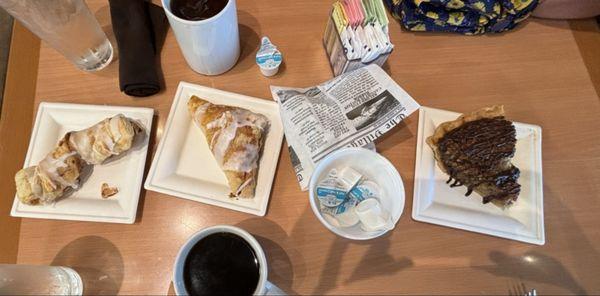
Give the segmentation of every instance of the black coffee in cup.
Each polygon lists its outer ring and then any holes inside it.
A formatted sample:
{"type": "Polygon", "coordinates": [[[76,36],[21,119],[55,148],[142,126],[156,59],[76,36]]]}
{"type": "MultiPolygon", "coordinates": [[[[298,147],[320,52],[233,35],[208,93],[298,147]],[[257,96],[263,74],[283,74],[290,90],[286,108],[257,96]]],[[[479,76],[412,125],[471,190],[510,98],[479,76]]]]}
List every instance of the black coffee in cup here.
{"type": "Polygon", "coordinates": [[[173,14],[180,18],[187,20],[193,21],[204,20],[210,18],[214,16],[224,9],[228,2],[228,0],[171,0],[170,5],[170,9],[173,14]]]}
{"type": "Polygon", "coordinates": [[[227,232],[218,232],[204,237],[193,246],[188,254],[184,265],[183,276],[184,282],[187,292],[191,295],[252,295],[255,291],[259,282],[260,268],[258,259],[251,245],[243,238],[235,234],[227,232]]]}

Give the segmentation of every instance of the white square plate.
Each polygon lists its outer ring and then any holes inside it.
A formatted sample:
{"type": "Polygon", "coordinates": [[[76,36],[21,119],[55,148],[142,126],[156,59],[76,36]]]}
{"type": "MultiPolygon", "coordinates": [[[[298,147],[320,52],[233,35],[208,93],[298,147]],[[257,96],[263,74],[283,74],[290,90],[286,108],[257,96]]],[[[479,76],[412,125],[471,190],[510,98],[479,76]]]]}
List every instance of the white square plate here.
{"type": "Polygon", "coordinates": [[[53,204],[33,206],[20,203],[16,195],[11,212],[11,216],[21,217],[104,222],[133,224],[135,220],[147,154],[149,134],[151,128],[154,111],[149,108],[53,103],[42,102],[39,106],[25,162],[24,167],[35,165],[47,155],[67,132],[84,129],[117,114],[122,114],[139,122],[145,128],[145,134],[143,138],[138,138],[132,149],[122,156],[108,161],[104,164],[94,166],[91,175],[69,197],[59,200],[53,204]],[[112,186],[118,187],[119,193],[104,200],[100,195],[101,184],[105,182],[112,186]]]}
{"type": "Polygon", "coordinates": [[[439,124],[456,119],[461,114],[427,107],[421,107],[419,114],[419,124],[416,155],[415,180],[412,217],[416,220],[520,241],[540,245],[545,243],[543,208],[543,191],[541,145],[541,130],[539,126],[514,122],[517,137],[516,150],[512,163],[519,168],[521,173],[518,181],[521,185],[521,192],[516,203],[505,211],[491,204],[483,204],[480,196],[474,192],[469,197],[465,197],[466,187],[462,186],[451,188],[446,182],[448,177],[436,164],[432,150],[426,143],[426,138],[432,135],[435,129],[439,124]]]}
{"type": "Polygon", "coordinates": [[[163,135],[153,160],[145,185],[146,189],[166,194],[261,216],[265,216],[283,138],[283,129],[279,114],[279,108],[276,102],[246,96],[183,82],[181,82],[176,93],[164,130],[163,135]],[[187,105],[188,100],[193,94],[212,103],[240,107],[262,114],[268,118],[270,123],[259,164],[257,184],[254,198],[245,199],[229,197],[230,190],[225,176],[211,152],[202,132],[193,122],[188,112],[187,105]]]}

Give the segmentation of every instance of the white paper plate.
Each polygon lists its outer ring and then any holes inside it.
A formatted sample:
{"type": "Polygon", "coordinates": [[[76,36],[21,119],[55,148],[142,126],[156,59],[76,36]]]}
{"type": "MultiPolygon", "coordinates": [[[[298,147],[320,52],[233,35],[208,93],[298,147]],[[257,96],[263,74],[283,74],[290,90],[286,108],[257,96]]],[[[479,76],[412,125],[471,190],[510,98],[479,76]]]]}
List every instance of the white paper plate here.
{"type": "Polygon", "coordinates": [[[279,109],[276,102],[246,96],[183,82],[181,82],[176,93],[164,130],[163,135],[153,160],[145,185],[146,189],[166,194],[261,216],[265,216],[283,138],[283,129],[279,114],[279,109]],[[269,119],[270,124],[259,165],[257,184],[254,198],[246,199],[228,197],[230,190],[225,176],[215,159],[201,131],[193,122],[187,110],[187,102],[191,95],[196,95],[213,103],[240,107],[265,115],[269,119]]]}
{"type": "Polygon", "coordinates": [[[435,162],[433,152],[426,143],[426,138],[432,135],[436,126],[444,122],[456,119],[461,114],[427,107],[421,107],[419,114],[419,126],[416,155],[415,180],[412,217],[416,220],[520,241],[540,245],[545,244],[543,205],[543,191],[541,145],[541,127],[533,125],[514,122],[517,134],[516,152],[512,162],[521,172],[518,182],[522,185],[518,201],[512,206],[504,211],[490,203],[483,204],[480,196],[474,192],[469,197],[465,197],[466,187],[460,186],[452,188],[446,183],[448,176],[440,170],[435,162]]]}
{"type": "Polygon", "coordinates": [[[52,103],[43,102],[39,106],[25,162],[24,167],[35,165],[47,155],[56,145],[59,139],[68,131],[84,129],[97,123],[106,118],[120,113],[139,122],[145,129],[145,136],[138,139],[133,148],[122,156],[111,160],[104,164],[94,166],[91,174],[73,194],[52,204],[33,206],[23,204],[15,197],[10,216],[21,217],[104,222],[133,224],[135,220],[147,153],[149,134],[151,128],[154,111],[148,108],[52,103]],[[101,186],[104,182],[119,188],[119,193],[104,200],[101,196],[101,186]]]}

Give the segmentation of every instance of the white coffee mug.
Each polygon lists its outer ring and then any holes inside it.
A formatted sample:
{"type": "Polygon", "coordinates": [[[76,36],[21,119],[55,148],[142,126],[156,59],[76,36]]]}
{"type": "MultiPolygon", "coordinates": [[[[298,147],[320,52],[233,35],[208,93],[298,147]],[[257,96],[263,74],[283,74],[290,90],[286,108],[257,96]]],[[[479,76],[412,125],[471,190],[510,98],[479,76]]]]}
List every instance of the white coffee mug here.
{"type": "Polygon", "coordinates": [[[174,288],[177,295],[189,295],[185,287],[183,274],[185,262],[190,250],[202,239],[207,236],[215,233],[224,232],[232,233],[241,237],[251,246],[259,262],[259,280],[254,295],[287,295],[282,290],[268,281],[268,269],[266,257],[262,248],[256,239],[250,234],[244,230],[235,226],[223,225],[218,225],[206,228],[192,235],[188,240],[181,248],[176,258],[174,266],[173,281],[174,288]]]}
{"type": "Polygon", "coordinates": [[[232,68],[236,63],[240,53],[239,34],[237,18],[236,0],[229,0],[225,7],[219,13],[212,17],[204,20],[191,21],[180,18],[172,13],[170,7],[171,0],[162,0],[162,4],[172,29],[185,59],[190,67],[196,72],[207,75],[218,75],[223,73],[232,68]]]}

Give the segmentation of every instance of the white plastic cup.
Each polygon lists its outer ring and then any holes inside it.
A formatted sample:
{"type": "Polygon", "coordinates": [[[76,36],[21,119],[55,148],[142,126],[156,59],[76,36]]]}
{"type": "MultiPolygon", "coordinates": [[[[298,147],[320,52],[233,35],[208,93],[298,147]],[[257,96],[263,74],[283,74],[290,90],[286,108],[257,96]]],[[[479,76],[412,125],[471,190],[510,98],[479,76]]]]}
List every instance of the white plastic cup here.
{"type": "Polygon", "coordinates": [[[206,75],[218,75],[227,71],[233,67],[237,61],[240,53],[239,35],[236,4],[236,0],[229,0],[225,7],[216,15],[210,18],[204,20],[192,21],[180,18],[172,13],[170,9],[171,0],[162,0],[162,4],[183,55],[189,66],[196,72],[206,75]]]}
{"type": "Polygon", "coordinates": [[[188,295],[185,286],[183,277],[185,261],[190,251],[198,241],[211,234],[222,232],[226,232],[234,234],[244,239],[252,248],[259,262],[259,280],[254,295],[285,295],[287,294],[267,280],[268,276],[268,269],[266,257],[264,251],[256,239],[251,234],[240,228],[234,226],[224,225],[218,225],[206,228],[192,235],[179,251],[174,264],[173,273],[173,285],[177,295],[188,295]]]}
{"type": "Polygon", "coordinates": [[[312,211],[321,223],[329,230],[341,237],[354,240],[367,240],[379,237],[392,230],[400,218],[402,214],[405,203],[405,197],[404,186],[400,175],[392,163],[379,154],[370,150],[362,148],[342,148],[324,157],[316,166],[311,176],[309,183],[309,199],[312,211]],[[331,169],[340,169],[344,167],[351,167],[362,175],[367,180],[375,182],[378,186],[380,190],[378,198],[381,209],[385,209],[389,217],[389,227],[375,231],[366,231],[362,229],[360,223],[351,227],[341,227],[339,221],[335,221],[320,211],[320,203],[316,193],[316,187],[327,175],[331,169]]]}

